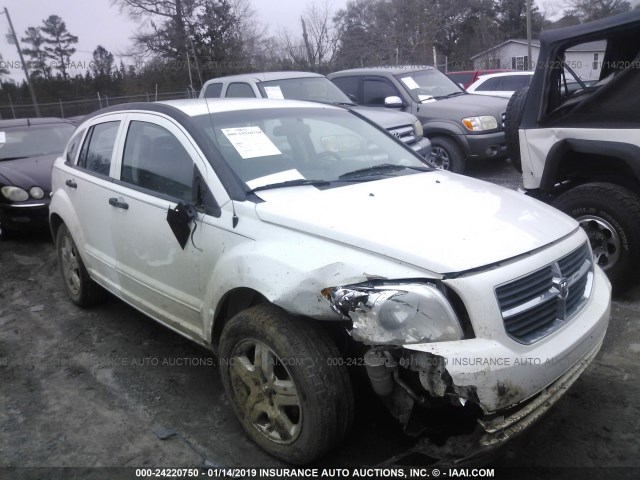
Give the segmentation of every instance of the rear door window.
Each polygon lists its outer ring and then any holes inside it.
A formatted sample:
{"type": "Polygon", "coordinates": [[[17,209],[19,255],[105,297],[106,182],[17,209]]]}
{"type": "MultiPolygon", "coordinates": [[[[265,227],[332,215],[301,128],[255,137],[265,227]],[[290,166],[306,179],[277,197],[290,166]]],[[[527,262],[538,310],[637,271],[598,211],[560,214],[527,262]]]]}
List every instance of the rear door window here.
{"type": "Polygon", "coordinates": [[[206,98],[218,98],[221,96],[222,90],[222,83],[213,83],[208,85],[207,85],[205,89],[204,96],[206,98]]]}
{"type": "Polygon", "coordinates": [[[249,84],[245,83],[236,82],[229,85],[226,92],[226,97],[237,98],[255,98],[255,94],[253,90],[249,84]]]}
{"type": "Polygon", "coordinates": [[[365,79],[363,86],[363,105],[372,106],[384,106],[385,97],[393,96],[399,96],[398,92],[391,84],[384,80],[370,79],[365,79]]]}
{"type": "Polygon", "coordinates": [[[344,77],[334,78],[332,81],[335,85],[353,100],[355,101],[359,101],[358,94],[358,87],[359,77],[355,77],[344,77]]]}
{"type": "Polygon", "coordinates": [[[95,125],[90,128],[83,145],[78,162],[78,166],[84,168],[88,171],[107,176],[109,175],[117,134],[120,125],[120,121],[112,121],[95,125]]]}

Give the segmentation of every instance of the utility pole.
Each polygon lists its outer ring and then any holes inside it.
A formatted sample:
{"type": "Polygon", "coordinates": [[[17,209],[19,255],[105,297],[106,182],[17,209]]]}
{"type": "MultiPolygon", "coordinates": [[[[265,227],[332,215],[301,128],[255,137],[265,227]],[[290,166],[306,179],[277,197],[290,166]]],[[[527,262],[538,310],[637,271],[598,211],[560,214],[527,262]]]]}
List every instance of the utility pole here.
{"type": "Polygon", "coordinates": [[[34,89],[33,88],[27,66],[24,60],[23,56],[10,16],[7,8],[5,6],[4,11],[7,18],[13,39],[16,45],[20,61],[24,72],[34,108],[36,116],[39,117],[41,116],[34,89]]]}
{"type": "Polygon", "coordinates": [[[527,0],[526,5],[526,20],[527,36],[528,58],[528,64],[526,70],[532,70],[531,65],[532,67],[532,56],[531,33],[531,0],[527,0]]]}

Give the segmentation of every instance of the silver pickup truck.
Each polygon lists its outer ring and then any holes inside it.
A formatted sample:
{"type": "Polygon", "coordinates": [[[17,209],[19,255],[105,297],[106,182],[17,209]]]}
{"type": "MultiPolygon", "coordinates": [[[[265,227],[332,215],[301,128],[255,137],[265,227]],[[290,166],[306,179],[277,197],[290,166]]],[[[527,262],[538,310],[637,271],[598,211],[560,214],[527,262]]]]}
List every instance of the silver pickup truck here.
{"type": "Polygon", "coordinates": [[[252,73],[214,78],[206,82],[200,92],[200,98],[258,98],[289,99],[322,102],[347,107],[378,125],[382,127],[423,157],[429,156],[431,152],[431,142],[423,136],[422,124],[415,115],[402,112],[358,106],[330,81],[322,75],[308,72],[286,71],[278,72],[252,73]]]}

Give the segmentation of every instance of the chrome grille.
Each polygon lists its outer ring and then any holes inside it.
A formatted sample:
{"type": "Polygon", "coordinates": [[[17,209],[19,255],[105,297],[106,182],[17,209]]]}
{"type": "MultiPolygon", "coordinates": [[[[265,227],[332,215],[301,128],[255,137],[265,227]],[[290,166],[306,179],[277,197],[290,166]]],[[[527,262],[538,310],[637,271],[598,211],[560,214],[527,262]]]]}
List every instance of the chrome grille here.
{"type": "Polygon", "coordinates": [[[390,134],[391,134],[400,140],[405,143],[410,144],[416,141],[416,138],[413,126],[403,126],[405,127],[393,128],[388,130],[390,134]]]}
{"type": "Polygon", "coordinates": [[[495,288],[495,293],[502,315],[506,331],[509,336],[520,343],[530,344],[548,335],[568,321],[583,307],[590,295],[593,278],[593,263],[588,244],[584,245],[551,264],[532,273],[495,288]]]}

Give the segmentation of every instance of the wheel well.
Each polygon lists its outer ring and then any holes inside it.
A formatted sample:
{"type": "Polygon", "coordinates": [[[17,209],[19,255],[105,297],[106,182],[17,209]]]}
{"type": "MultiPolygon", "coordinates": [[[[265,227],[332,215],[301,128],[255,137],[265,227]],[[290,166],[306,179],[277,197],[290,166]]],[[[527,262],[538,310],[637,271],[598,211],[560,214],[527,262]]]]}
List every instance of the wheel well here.
{"type": "Polygon", "coordinates": [[[53,240],[55,241],[58,229],[64,222],[61,217],[54,213],[50,217],[50,228],[53,240]]]}
{"type": "Polygon", "coordinates": [[[557,184],[567,181],[574,183],[595,182],[604,182],[618,184],[640,194],[640,183],[634,169],[625,161],[620,158],[593,153],[586,153],[568,150],[563,155],[559,163],[555,174],[545,180],[543,189],[550,190],[557,184]]]}
{"type": "Polygon", "coordinates": [[[240,287],[230,291],[223,297],[217,309],[214,319],[211,335],[211,343],[215,351],[217,349],[222,331],[227,321],[241,311],[252,306],[269,302],[263,295],[256,291],[249,288],[240,287]]]}

